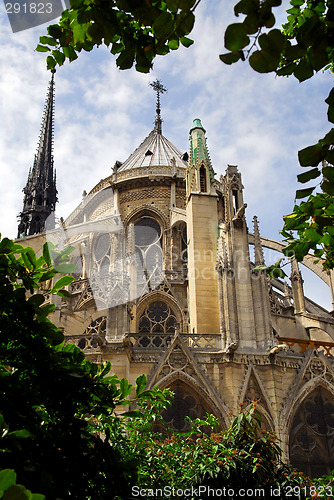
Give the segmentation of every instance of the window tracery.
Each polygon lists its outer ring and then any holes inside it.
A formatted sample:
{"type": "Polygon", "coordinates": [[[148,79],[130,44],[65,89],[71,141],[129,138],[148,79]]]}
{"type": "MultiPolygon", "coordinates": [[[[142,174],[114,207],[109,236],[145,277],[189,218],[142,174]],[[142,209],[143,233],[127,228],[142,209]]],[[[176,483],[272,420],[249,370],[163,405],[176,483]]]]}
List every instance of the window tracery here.
{"type": "Polygon", "coordinates": [[[163,413],[163,416],[167,424],[174,430],[180,432],[187,432],[191,430],[190,425],[186,418],[187,415],[192,419],[203,418],[207,412],[212,413],[212,411],[209,407],[196,392],[192,390],[181,380],[177,380],[169,387],[174,393],[174,398],[171,406],[166,409],[163,413]]]}
{"type": "Polygon", "coordinates": [[[101,342],[101,337],[105,337],[106,333],[106,316],[102,316],[94,320],[93,320],[83,333],[83,337],[78,341],[78,347],[83,350],[95,349],[99,347],[99,339],[101,342]]]}
{"type": "Polygon", "coordinates": [[[332,395],[322,387],[318,387],[302,402],[295,415],[292,424],[290,435],[290,461],[293,466],[299,470],[311,476],[316,477],[325,474],[329,474],[334,467],[334,399],[332,395]]]}
{"type": "Polygon", "coordinates": [[[176,317],[169,305],[161,301],[157,301],[150,304],[144,311],[139,319],[138,330],[139,333],[174,333],[176,326],[176,317]]]}
{"type": "Polygon", "coordinates": [[[161,228],[157,221],[149,216],[145,216],[138,220],[134,226],[134,233],[135,247],[137,266],[137,281],[139,285],[148,284],[149,290],[153,284],[153,286],[162,281],[163,275],[162,233],[161,228]]]}

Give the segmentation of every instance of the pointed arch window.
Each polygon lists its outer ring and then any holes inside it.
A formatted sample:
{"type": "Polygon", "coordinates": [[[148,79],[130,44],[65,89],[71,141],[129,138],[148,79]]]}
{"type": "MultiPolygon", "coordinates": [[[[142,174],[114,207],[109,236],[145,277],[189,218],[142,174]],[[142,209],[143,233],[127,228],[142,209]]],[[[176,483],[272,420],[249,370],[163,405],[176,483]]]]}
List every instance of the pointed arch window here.
{"type": "Polygon", "coordinates": [[[174,393],[174,398],[171,406],[166,409],[162,414],[166,423],[174,430],[180,432],[187,432],[191,430],[190,424],[186,418],[188,415],[191,419],[202,418],[205,416],[206,412],[213,413],[212,409],[209,406],[193,389],[181,380],[177,380],[171,384],[170,388],[174,393]]]}
{"type": "Polygon", "coordinates": [[[200,168],[200,191],[203,192],[207,192],[206,172],[206,169],[204,165],[202,164],[200,168]]]}
{"type": "Polygon", "coordinates": [[[329,474],[334,467],[334,397],[322,387],[316,387],[311,393],[302,403],[298,409],[293,419],[290,434],[290,461],[292,466],[312,477],[317,477],[324,474],[329,474]]]}
{"type": "Polygon", "coordinates": [[[137,263],[137,280],[138,284],[147,284],[149,289],[162,281],[163,275],[162,233],[161,228],[157,221],[151,217],[145,216],[138,220],[134,226],[135,248],[137,263]]]}
{"type": "Polygon", "coordinates": [[[148,306],[142,314],[139,320],[138,329],[139,333],[174,333],[176,326],[176,317],[174,313],[168,304],[162,301],[155,301],[148,306]]]}

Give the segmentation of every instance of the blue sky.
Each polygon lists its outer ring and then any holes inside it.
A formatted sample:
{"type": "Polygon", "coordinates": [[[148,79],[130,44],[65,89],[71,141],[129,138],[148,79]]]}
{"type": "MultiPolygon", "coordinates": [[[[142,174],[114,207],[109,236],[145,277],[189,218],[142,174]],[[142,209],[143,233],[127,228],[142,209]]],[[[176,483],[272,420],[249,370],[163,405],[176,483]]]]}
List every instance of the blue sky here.
{"type": "MultiPolygon", "coordinates": [[[[321,73],[301,84],[295,79],[276,78],[273,74],[259,75],[250,68],[247,62],[226,67],[218,58],[224,51],[223,35],[226,26],[235,21],[232,1],[202,0],[196,12],[195,28],[192,34],[195,44],[187,49],[183,48],[155,61],[153,72],[149,75],[138,74],[133,70],[121,71],[116,68],[115,59],[103,46],[90,53],[82,53],[78,60],[59,69],[56,74],[55,163],[59,196],[57,215],[66,218],[80,201],[83,190],[89,191],[101,179],[108,176],[116,160],[124,161],[140,143],[153,127],[155,114],[155,95],[147,83],[159,77],[169,92],[162,97],[163,134],[183,152],[189,149],[188,137],[193,118],[200,117],[206,130],[208,145],[213,165],[218,177],[225,172],[227,164],[238,165],[243,177],[245,202],[248,206],[246,214],[250,231],[253,215],[259,216],[261,235],[280,240],[279,232],[282,227],[282,216],[292,211],[297,184],[296,175],[302,171],[298,166],[297,151],[317,141],[329,128],[326,115],[327,108],[324,102],[332,86],[332,75],[321,73]]],[[[1,71],[0,79],[1,118],[0,123],[0,169],[2,181],[0,187],[0,230],[3,236],[15,237],[17,229],[16,217],[22,207],[22,193],[37,145],[45,96],[50,76],[45,67],[45,55],[34,52],[39,36],[47,33],[44,26],[13,34],[1,3],[0,56],[1,71]]],[[[317,278],[306,291],[325,306],[330,307],[329,292],[317,278]]],[[[285,14],[283,8],[278,15],[281,20],[285,14]]]]}

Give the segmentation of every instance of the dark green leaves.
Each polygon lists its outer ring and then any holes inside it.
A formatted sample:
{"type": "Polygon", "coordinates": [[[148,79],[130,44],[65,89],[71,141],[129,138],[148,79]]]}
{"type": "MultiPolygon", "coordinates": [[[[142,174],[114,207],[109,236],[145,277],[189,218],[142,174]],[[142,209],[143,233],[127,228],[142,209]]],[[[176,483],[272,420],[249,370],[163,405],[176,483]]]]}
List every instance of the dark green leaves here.
{"type": "Polygon", "coordinates": [[[253,52],[249,59],[249,62],[253,69],[261,73],[275,71],[279,63],[281,55],[286,43],[286,40],[283,34],[279,30],[275,29],[266,34],[261,34],[258,40],[262,50],[253,52]]]}
{"type": "Polygon", "coordinates": [[[321,175],[321,174],[318,168],[314,168],[310,170],[297,176],[298,182],[304,183],[307,182],[312,179],[316,178],[321,175]]]}
{"type": "Polygon", "coordinates": [[[320,142],[318,144],[304,148],[298,152],[298,156],[299,162],[301,166],[316,166],[325,158],[326,154],[326,150],[320,142]]]}
{"type": "Polygon", "coordinates": [[[247,29],[246,24],[236,23],[228,26],[225,33],[225,47],[229,50],[233,52],[238,51],[244,48],[250,41],[247,33],[247,29]]]}
{"type": "Polygon", "coordinates": [[[311,195],[315,188],[316,187],[312,187],[310,188],[306,188],[301,190],[297,190],[296,193],[296,199],[301,199],[306,197],[310,195],[311,195]]]}
{"type": "Polygon", "coordinates": [[[265,73],[270,72],[275,70],[278,64],[279,56],[274,57],[268,52],[264,50],[260,50],[262,51],[257,51],[253,52],[249,59],[249,63],[254,70],[260,73],[265,73]]]}
{"type": "Polygon", "coordinates": [[[224,54],[222,54],[219,56],[220,58],[224,63],[229,65],[234,63],[238,61],[243,56],[243,52],[241,51],[237,51],[239,52],[231,52],[224,54]]]}
{"type": "Polygon", "coordinates": [[[63,12],[58,25],[51,25],[48,29],[49,36],[40,37],[40,43],[36,50],[46,52],[53,51],[47,58],[47,66],[49,70],[57,65],[62,65],[66,59],[74,62],[81,50],[90,51],[94,46],[98,46],[102,43],[111,48],[111,54],[117,54],[116,63],[120,69],[128,69],[135,65],[136,70],[144,73],[150,71],[154,57],[158,54],[162,55],[166,54],[171,50],[177,50],[181,44],[187,48],[194,42],[187,37],[193,28],[195,19],[193,11],[195,7],[195,0],[175,0],[148,2],[130,2],[126,0],[119,0],[115,2],[87,2],[80,0],[72,0],[71,9],[63,12]]]}

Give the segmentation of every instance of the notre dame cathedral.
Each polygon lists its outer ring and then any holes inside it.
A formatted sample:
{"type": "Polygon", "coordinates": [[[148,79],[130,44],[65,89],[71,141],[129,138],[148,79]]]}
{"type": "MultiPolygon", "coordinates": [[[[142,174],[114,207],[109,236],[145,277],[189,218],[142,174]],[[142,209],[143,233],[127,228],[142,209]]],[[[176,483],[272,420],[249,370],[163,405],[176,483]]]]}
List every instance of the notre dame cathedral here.
{"type": "MultiPolygon", "coordinates": [[[[279,438],[285,459],[301,471],[315,476],[330,472],[334,467],[334,315],[304,295],[302,277],[297,262],[292,259],[290,280],[270,279],[253,268],[264,263],[263,247],[281,251],[284,244],[260,236],[257,218],[253,218],[252,232],[247,227],[241,174],[236,166],[227,165],[225,176],[216,179],[207,146],[204,128],[199,118],[194,119],[190,132],[189,153],[181,153],[162,133],[162,120],[160,114],[160,96],[165,90],[158,80],[152,84],[157,96],[155,127],[125,162],[116,161],[112,173],[83,195],[82,201],[74,212],[56,228],[54,214],[57,195],[53,158],[54,81],[52,75],[47,97],[38,149],[24,189],[23,209],[19,216],[18,237],[38,253],[46,240],[51,240],[60,248],[70,244],[75,247],[72,259],[76,266],[75,280],[68,288],[70,298],[51,297],[57,303],[52,319],[64,332],[66,342],[77,344],[92,361],[110,360],[113,372],[134,382],[141,373],[147,374],[148,386],[169,387],[175,392],[175,399],[167,415],[168,422],[177,430],[186,430],[185,416],[200,417],[206,412],[215,413],[224,429],[228,425],[231,412],[236,413],[241,403],[245,409],[255,399],[265,427],[273,430],[279,438]]],[[[309,256],[302,262],[328,284],[333,293],[333,274],[327,274],[309,256]]]]}

